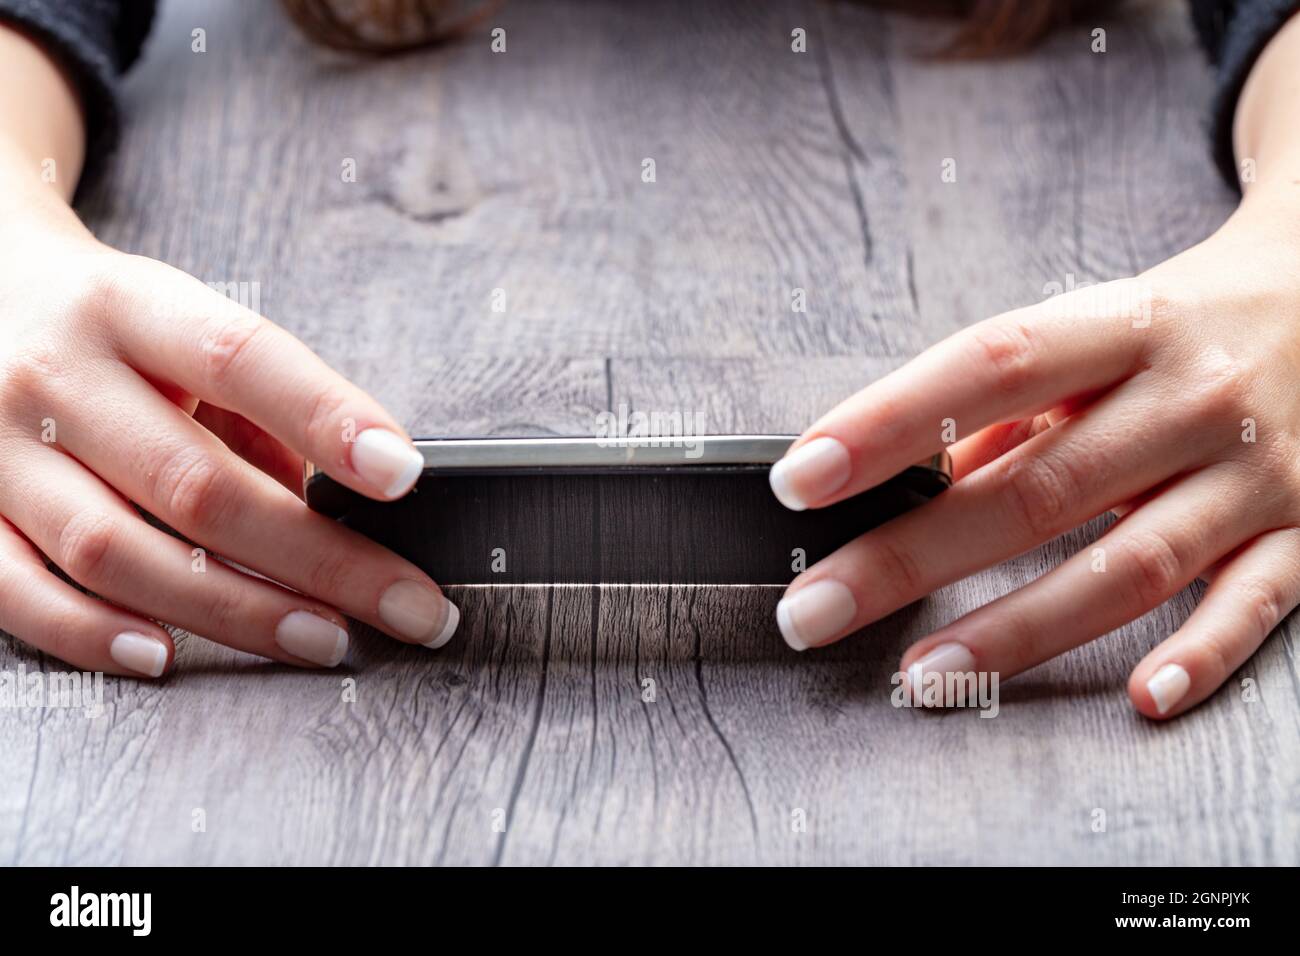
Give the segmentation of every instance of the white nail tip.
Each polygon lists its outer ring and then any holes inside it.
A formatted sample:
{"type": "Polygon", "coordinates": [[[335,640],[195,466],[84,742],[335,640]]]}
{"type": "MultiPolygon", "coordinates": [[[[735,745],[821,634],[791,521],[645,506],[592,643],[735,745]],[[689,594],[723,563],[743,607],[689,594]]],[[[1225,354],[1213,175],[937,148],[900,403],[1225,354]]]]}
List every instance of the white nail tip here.
{"type": "Polygon", "coordinates": [[[165,669],[168,657],[168,649],[163,642],[155,638],[135,632],[124,632],[115,636],[110,644],[110,656],[120,666],[131,671],[151,677],[160,677],[165,669]]]}
{"type": "Polygon", "coordinates": [[[333,667],[341,662],[347,651],[348,639],[347,631],[330,621],[306,611],[298,610],[285,615],[277,626],[274,638],[281,648],[289,654],[325,667],[333,667]]]}
{"type": "Polygon", "coordinates": [[[438,649],[445,645],[455,633],[458,627],[460,619],[460,613],[458,607],[450,602],[447,602],[447,620],[438,636],[422,646],[431,649],[438,649]]]}
{"type": "Polygon", "coordinates": [[[806,510],[808,506],[798,495],[793,488],[790,481],[790,465],[788,459],[781,459],[774,464],[769,473],[769,480],[770,486],[775,496],[782,505],[788,509],[796,512],[806,510]]]}
{"type": "Polygon", "coordinates": [[[392,498],[397,498],[406,494],[415,484],[423,470],[423,459],[417,452],[414,459],[408,462],[402,471],[385,490],[385,496],[392,498]]]}
{"type": "Polygon", "coordinates": [[[914,688],[922,685],[924,673],[924,669],[920,661],[916,661],[908,669],[907,674],[908,690],[911,694],[914,688]]]}
{"type": "Polygon", "coordinates": [[[423,470],[423,457],[410,443],[393,432],[380,428],[369,428],[357,435],[352,447],[352,464],[357,473],[370,484],[382,490],[385,497],[394,498],[402,496],[413,486],[423,470]]]}
{"type": "Polygon", "coordinates": [[[1163,715],[1169,712],[1185,695],[1190,687],[1190,675],[1178,664],[1165,664],[1147,681],[1147,689],[1156,705],[1158,713],[1163,715]]]}
{"type": "Polygon", "coordinates": [[[910,666],[906,672],[907,690],[909,694],[919,694],[924,696],[927,674],[935,674],[943,677],[943,694],[935,702],[941,706],[953,706],[956,702],[948,699],[947,675],[976,673],[976,662],[974,656],[966,646],[955,642],[937,645],[910,666]]]}
{"type": "Polygon", "coordinates": [[[336,628],[336,641],[334,651],[325,662],[326,666],[333,667],[340,663],[346,654],[348,643],[348,635],[345,629],[341,628],[336,628]]]}
{"type": "Polygon", "coordinates": [[[790,452],[773,466],[769,474],[769,482],[775,496],[787,508],[794,511],[805,511],[814,500],[821,500],[841,489],[851,476],[851,462],[849,453],[841,442],[828,436],[821,436],[790,452]],[[797,475],[803,492],[796,490],[794,480],[797,475]]]}
{"type": "Polygon", "coordinates": [[[783,599],[777,603],[776,616],[779,629],[785,642],[796,651],[805,651],[809,646],[799,635],[794,625],[790,612],[788,599],[783,599]]]}
{"type": "Polygon", "coordinates": [[[855,600],[849,588],[840,582],[830,579],[822,579],[802,587],[792,593],[788,592],[777,605],[776,614],[778,626],[787,644],[795,650],[800,651],[825,644],[849,627],[857,613],[855,600]]]}

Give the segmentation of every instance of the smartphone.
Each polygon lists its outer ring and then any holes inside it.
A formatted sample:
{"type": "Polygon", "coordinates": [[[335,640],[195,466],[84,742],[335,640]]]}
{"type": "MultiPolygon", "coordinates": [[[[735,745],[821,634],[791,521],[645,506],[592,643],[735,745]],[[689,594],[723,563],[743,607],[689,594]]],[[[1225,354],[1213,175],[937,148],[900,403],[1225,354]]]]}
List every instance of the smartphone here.
{"type": "Polygon", "coordinates": [[[941,493],[952,482],[949,456],[942,452],[858,496],[822,509],[793,513],[780,504],[769,489],[768,472],[796,438],[788,435],[717,435],[644,438],[452,438],[416,440],[426,466],[413,491],[396,502],[376,502],[349,490],[309,464],[304,495],[309,507],[339,520],[415,563],[441,584],[782,584],[847,542],[941,493]]]}

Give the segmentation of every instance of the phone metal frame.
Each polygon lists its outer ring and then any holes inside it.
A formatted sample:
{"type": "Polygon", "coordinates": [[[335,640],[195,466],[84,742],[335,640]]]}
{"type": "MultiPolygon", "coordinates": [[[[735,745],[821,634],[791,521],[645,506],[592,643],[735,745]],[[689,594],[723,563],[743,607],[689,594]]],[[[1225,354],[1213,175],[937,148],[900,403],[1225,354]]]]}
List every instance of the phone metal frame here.
{"type": "MultiPolygon", "coordinates": [[[[424,472],[463,471],[596,469],[614,472],[626,468],[705,468],[742,465],[769,466],[780,460],[798,436],[790,435],[705,435],[613,438],[573,437],[480,438],[415,439],[414,444],[424,458],[424,472]]],[[[951,458],[944,450],[913,466],[933,472],[944,484],[951,483],[951,458]]],[[[304,479],[309,480],[323,471],[308,462],[304,479]]]]}

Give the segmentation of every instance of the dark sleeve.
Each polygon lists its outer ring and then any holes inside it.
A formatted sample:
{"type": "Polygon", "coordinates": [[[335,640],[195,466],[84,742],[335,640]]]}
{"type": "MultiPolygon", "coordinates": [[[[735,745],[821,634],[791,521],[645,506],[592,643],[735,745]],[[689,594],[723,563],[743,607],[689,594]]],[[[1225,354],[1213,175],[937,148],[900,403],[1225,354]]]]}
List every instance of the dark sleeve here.
{"type": "Polygon", "coordinates": [[[1239,188],[1238,173],[1233,153],[1232,130],[1236,104],[1251,68],[1267,43],[1293,13],[1300,9],[1300,0],[1190,0],[1193,21],[1200,39],[1217,71],[1216,89],[1211,109],[1210,122],[1214,159],[1224,177],[1233,188],[1239,188]]]}
{"type": "Polygon", "coordinates": [[[119,116],[113,92],[115,79],[137,59],[154,17],[157,0],[0,0],[0,21],[13,25],[38,42],[63,66],[78,90],[87,126],[87,152],[83,182],[91,177],[115,144],[119,130],[119,116]]]}

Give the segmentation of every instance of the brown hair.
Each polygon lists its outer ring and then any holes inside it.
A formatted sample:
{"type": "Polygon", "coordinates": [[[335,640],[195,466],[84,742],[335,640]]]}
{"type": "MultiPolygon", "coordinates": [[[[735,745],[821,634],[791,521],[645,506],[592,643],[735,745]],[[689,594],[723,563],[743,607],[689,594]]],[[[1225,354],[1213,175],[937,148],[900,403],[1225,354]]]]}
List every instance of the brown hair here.
{"type": "MultiPolygon", "coordinates": [[[[334,49],[372,53],[400,52],[460,36],[500,9],[501,0],[280,0],[291,19],[309,38],[334,49]]],[[[1056,27],[1088,17],[1101,17],[1118,5],[1121,0],[865,0],[872,5],[920,15],[953,17],[963,21],[954,36],[935,53],[953,58],[985,57],[1020,53],[1034,46],[1056,27]]]]}
{"type": "Polygon", "coordinates": [[[914,15],[954,17],[962,21],[955,34],[934,53],[946,58],[975,58],[1017,54],[1031,49],[1058,27],[1089,18],[1101,18],[1115,9],[1124,0],[867,0],[875,6],[894,9],[914,15]]]}
{"type": "Polygon", "coordinates": [[[491,15],[501,6],[502,0],[475,2],[471,0],[281,0],[282,5],[293,22],[311,39],[329,48],[362,53],[395,53],[422,47],[462,35],[491,15]]]}

